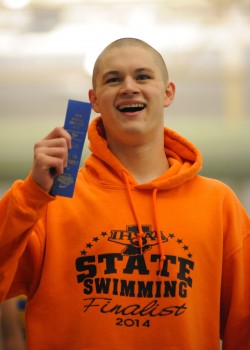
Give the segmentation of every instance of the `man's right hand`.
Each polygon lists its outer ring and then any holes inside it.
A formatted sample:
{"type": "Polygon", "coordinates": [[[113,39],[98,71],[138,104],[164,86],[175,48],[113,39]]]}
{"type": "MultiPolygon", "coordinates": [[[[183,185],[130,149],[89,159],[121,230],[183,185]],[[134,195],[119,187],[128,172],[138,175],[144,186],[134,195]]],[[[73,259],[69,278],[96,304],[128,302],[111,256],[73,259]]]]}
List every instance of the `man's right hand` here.
{"type": "Polygon", "coordinates": [[[68,151],[71,147],[71,137],[69,133],[62,127],[57,127],[43,139],[35,144],[34,149],[34,158],[31,176],[36,183],[45,191],[49,193],[52,187],[53,183],[55,177],[63,173],[64,169],[67,165],[68,157],[68,151]]]}

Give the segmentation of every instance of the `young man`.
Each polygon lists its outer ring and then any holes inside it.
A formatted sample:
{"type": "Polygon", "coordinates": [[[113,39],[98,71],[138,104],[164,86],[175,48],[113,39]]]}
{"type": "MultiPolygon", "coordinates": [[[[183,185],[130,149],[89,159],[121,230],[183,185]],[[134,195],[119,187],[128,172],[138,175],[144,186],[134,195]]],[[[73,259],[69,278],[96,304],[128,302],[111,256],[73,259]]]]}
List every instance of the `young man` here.
{"type": "Polygon", "coordinates": [[[171,350],[219,350],[221,336],[224,350],[250,350],[250,279],[249,274],[250,222],[246,213],[232,191],[219,181],[196,175],[201,168],[202,158],[198,149],[183,137],[164,127],[164,108],[169,106],[174,99],[175,87],[169,80],[164,61],[158,52],[140,39],[126,38],[111,43],[97,59],[93,74],[93,87],[88,94],[94,110],[101,115],[89,125],[90,155],[79,172],[73,199],[54,197],[49,194],[54,180],[49,169],[56,168],[56,175],[62,173],[67,161],[68,150],[71,145],[70,135],[59,126],[35,146],[33,167],[30,175],[23,181],[17,181],[1,201],[0,214],[1,253],[0,258],[0,294],[2,300],[20,294],[28,296],[26,326],[28,349],[44,350],[55,349],[134,350],[139,346],[145,350],[165,348],[171,350]]]}

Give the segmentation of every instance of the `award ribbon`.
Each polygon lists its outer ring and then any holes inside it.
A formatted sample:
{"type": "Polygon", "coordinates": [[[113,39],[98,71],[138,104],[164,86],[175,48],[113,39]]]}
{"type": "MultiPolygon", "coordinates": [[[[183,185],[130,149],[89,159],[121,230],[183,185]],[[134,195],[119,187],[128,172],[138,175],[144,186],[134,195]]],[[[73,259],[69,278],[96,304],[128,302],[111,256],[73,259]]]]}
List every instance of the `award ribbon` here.
{"type": "Polygon", "coordinates": [[[60,175],[55,178],[54,183],[52,189],[50,193],[53,195],[57,195],[67,197],[73,197],[76,179],[79,167],[82,154],[83,147],[87,132],[91,111],[91,104],[86,102],[77,101],[73,100],[69,100],[66,115],[64,127],[71,135],[72,148],[68,151],[68,161],[67,166],[64,170],[63,174],[60,175]]]}

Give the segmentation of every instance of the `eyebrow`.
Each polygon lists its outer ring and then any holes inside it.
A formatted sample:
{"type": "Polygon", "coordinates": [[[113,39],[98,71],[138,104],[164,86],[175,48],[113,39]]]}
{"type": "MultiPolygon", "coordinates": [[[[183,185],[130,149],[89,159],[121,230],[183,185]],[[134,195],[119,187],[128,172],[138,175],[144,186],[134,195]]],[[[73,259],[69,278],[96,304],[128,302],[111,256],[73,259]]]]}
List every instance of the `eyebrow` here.
{"type": "MultiPolygon", "coordinates": [[[[116,75],[115,76],[120,74],[120,71],[116,70],[112,70],[107,72],[102,76],[102,80],[105,80],[108,76],[112,75],[116,75]]],[[[148,72],[153,73],[152,69],[151,68],[143,67],[141,68],[139,68],[135,69],[135,73],[148,72]]]]}
{"type": "Polygon", "coordinates": [[[102,79],[103,80],[104,80],[110,75],[119,75],[119,71],[115,70],[111,70],[113,71],[109,71],[103,74],[102,79]]]}

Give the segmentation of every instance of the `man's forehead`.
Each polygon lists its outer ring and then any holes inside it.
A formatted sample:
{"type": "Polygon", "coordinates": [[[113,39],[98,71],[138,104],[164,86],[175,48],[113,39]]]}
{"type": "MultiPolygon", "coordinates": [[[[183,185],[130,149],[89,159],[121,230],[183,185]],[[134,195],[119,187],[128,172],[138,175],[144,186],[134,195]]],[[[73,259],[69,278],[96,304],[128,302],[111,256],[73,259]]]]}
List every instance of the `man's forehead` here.
{"type": "Polygon", "coordinates": [[[111,49],[103,55],[99,63],[99,69],[104,75],[108,71],[118,71],[124,68],[130,66],[133,70],[137,70],[150,69],[154,65],[156,65],[156,60],[154,55],[150,51],[140,47],[136,47],[135,49],[143,50],[142,55],[138,55],[138,50],[136,55],[135,52],[130,50],[135,48],[133,47],[126,47],[124,48],[118,48],[120,49],[115,48],[111,49]]]}

